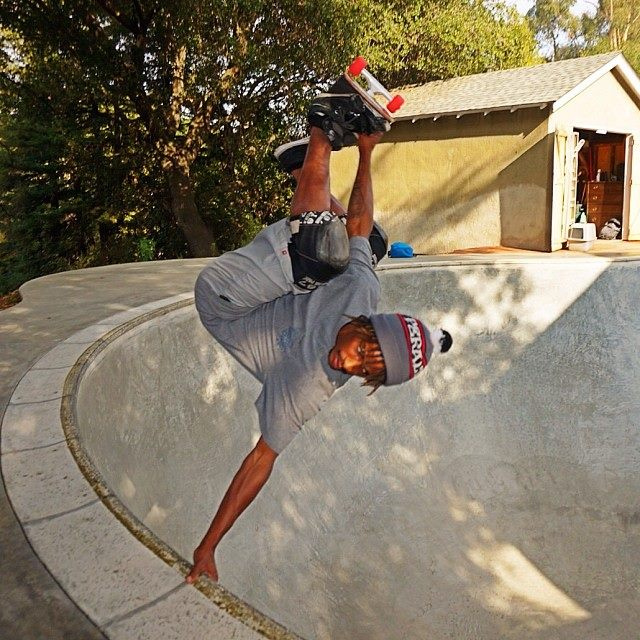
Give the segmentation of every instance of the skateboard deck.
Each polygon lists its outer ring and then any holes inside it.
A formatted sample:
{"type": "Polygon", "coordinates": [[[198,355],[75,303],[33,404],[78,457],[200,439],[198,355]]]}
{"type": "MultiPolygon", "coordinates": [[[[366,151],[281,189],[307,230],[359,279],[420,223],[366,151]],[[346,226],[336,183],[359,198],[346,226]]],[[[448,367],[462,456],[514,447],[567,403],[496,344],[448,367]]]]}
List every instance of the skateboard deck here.
{"type": "Polygon", "coordinates": [[[357,57],[342,75],[349,85],[365,102],[368,106],[390,123],[394,121],[394,114],[404,103],[404,99],[399,95],[392,96],[386,88],[366,69],[367,61],[362,57],[357,57]],[[387,101],[386,107],[374,97],[375,95],[382,95],[387,101]],[[366,89],[355,79],[361,77],[368,84],[366,89]]]}

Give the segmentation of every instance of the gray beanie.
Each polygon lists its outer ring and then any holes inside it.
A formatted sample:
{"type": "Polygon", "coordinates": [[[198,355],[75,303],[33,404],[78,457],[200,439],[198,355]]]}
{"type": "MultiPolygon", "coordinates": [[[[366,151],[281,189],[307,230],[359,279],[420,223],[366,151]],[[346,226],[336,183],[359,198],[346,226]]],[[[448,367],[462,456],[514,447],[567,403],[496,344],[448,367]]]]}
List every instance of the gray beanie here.
{"type": "Polygon", "coordinates": [[[370,317],[386,365],[386,376],[385,387],[400,384],[411,379],[426,367],[433,354],[441,352],[441,340],[446,333],[441,330],[431,331],[417,318],[401,314],[377,314],[370,317]]]}

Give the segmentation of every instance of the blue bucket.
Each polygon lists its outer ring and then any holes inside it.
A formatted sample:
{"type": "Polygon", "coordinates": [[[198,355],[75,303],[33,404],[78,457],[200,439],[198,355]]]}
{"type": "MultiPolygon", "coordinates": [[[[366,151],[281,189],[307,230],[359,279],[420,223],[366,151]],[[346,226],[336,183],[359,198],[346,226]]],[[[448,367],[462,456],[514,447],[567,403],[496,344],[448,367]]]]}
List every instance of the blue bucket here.
{"type": "Polygon", "coordinates": [[[392,258],[409,258],[414,257],[413,247],[409,244],[404,242],[393,242],[387,255],[392,258]]]}

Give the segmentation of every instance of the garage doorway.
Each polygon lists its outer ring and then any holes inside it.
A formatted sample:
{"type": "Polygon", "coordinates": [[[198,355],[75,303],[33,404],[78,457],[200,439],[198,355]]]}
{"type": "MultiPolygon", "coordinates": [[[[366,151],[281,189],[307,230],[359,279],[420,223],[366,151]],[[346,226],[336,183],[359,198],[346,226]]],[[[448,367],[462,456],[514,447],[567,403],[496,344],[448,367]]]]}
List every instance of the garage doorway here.
{"type": "Polygon", "coordinates": [[[574,129],[580,141],[585,141],[579,147],[578,156],[576,200],[576,221],[580,220],[583,211],[587,221],[596,225],[596,234],[598,238],[607,236],[607,239],[624,239],[628,234],[628,215],[633,137],[629,135],[598,130],[574,129]]]}

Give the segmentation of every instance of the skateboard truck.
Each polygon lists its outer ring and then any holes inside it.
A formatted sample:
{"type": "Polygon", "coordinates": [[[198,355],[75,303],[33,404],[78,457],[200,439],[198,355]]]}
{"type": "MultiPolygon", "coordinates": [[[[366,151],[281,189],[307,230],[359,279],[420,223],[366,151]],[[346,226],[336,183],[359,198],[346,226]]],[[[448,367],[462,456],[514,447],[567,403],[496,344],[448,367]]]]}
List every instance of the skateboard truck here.
{"type": "Polygon", "coordinates": [[[363,97],[367,98],[374,108],[378,109],[387,120],[392,121],[394,113],[404,104],[404,98],[400,95],[392,96],[389,92],[366,68],[368,63],[365,58],[359,56],[350,64],[345,75],[350,82],[358,91],[363,97]],[[360,77],[364,79],[367,84],[367,90],[354,81],[355,77],[360,77]],[[386,108],[375,99],[376,94],[384,97],[387,101],[386,108]]]}

